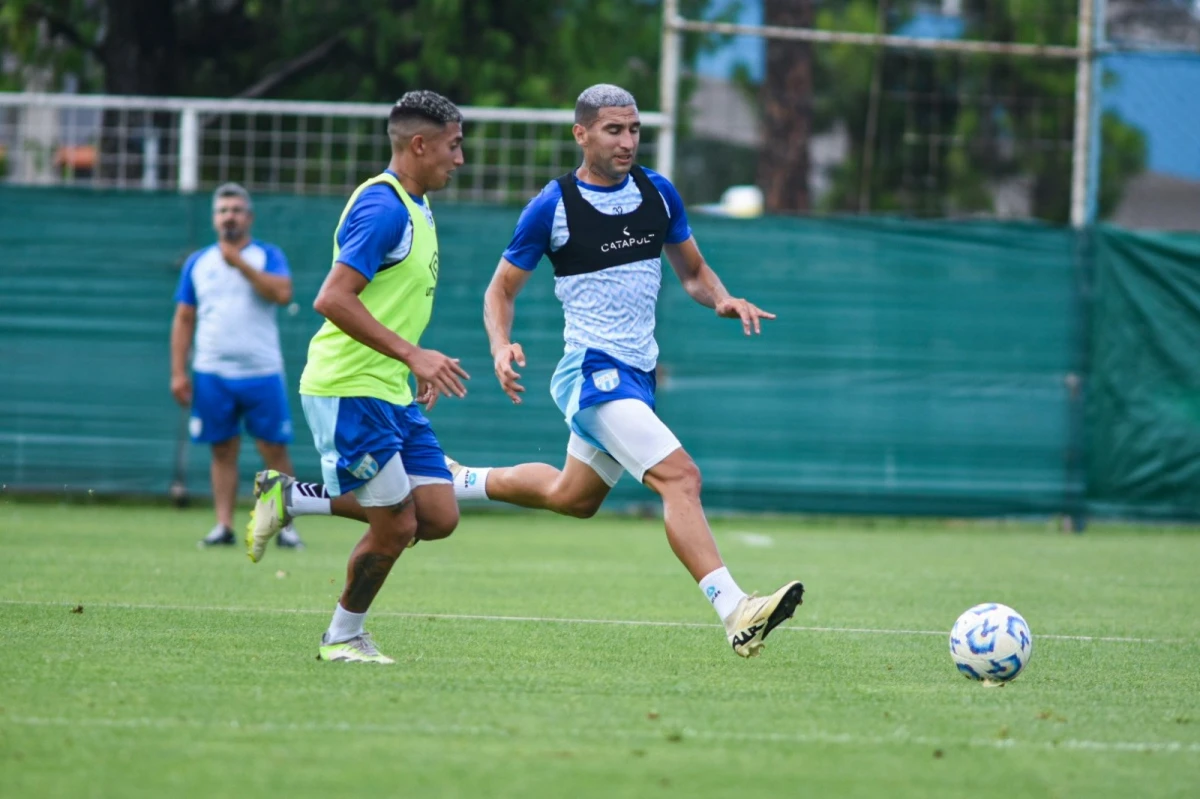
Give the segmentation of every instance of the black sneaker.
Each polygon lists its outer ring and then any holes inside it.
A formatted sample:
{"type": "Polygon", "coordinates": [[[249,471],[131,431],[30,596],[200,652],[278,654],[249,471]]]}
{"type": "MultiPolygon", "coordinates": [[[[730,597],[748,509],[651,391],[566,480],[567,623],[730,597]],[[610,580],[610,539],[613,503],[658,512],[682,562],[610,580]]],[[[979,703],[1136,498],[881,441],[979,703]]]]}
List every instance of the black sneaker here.
{"type": "Polygon", "coordinates": [[[223,525],[217,524],[209,534],[198,543],[199,548],[205,548],[213,546],[220,546],[233,545],[237,542],[232,529],[223,525]]]}
{"type": "Polygon", "coordinates": [[[277,537],[277,545],[282,548],[290,548],[298,550],[302,550],[306,547],[294,528],[290,523],[281,529],[277,537]]]}

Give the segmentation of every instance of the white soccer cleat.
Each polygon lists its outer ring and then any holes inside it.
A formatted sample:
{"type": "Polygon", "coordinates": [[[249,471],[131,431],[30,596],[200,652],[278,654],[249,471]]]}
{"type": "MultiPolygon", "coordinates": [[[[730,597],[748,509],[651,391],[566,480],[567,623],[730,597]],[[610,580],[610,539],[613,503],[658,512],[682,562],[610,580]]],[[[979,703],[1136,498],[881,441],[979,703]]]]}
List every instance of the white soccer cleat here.
{"type": "Polygon", "coordinates": [[[322,638],[317,660],[330,661],[394,664],[395,660],[381,653],[375,645],[369,633],[365,632],[345,642],[333,644],[327,642],[327,633],[322,638]]]}
{"type": "Polygon", "coordinates": [[[725,623],[727,638],[735,653],[744,658],[757,656],[764,646],[764,640],[775,627],[792,617],[796,607],[802,604],[804,589],[800,581],[791,581],[769,596],[761,597],[754,595],[743,597],[725,623]]]}

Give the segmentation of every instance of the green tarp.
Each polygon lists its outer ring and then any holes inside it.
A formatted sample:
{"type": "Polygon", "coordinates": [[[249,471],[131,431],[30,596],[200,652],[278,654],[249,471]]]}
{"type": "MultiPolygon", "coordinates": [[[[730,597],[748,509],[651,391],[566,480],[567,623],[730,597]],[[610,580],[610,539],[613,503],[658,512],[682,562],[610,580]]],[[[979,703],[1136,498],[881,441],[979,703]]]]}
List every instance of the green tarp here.
{"type": "MultiPolygon", "coordinates": [[[[1084,240],[1067,231],[1027,224],[806,219],[726,220],[692,216],[700,247],[731,290],[780,315],[759,338],[746,339],[738,326],[691,302],[667,268],[659,311],[661,370],[660,412],[701,466],[711,507],[743,510],[975,515],[1079,513],[1084,503],[1104,512],[1191,515],[1200,428],[1192,364],[1200,335],[1200,281],[1193,268],[1200,246],[1196,238],[1136,235],[1105,227],[1084,240]]],[[[211,241],[208,197],[5,188],[0,191],[0,482],[11,488],[161,494],[172,479],[181,417],[168,392],[168,334],[179,267],[190,251],[211,241]]],[[[480,313],[483,292],[520,209],[437,204],[442,254],[435,317],[424,343],[460,358],[473,377],[467,400],[441,402],[431,417],[448,452],[468,463],[503,465],[532,459],[561,464],[567,431],[548,394],[548,379],[562,350],[562,316],[545,263],[518,302],[516,334],[529,355],[526,404],[513,408],[495,383],[480,313]]],[[[327,270],[340,199],[259,196],[255,235],[282,246],[294,270],[297,308],[279,313],[297,434],[293,455],[300,475],[316,480],[319,469],[295,391],[308,339],[320,323],[310,304],[327,270]]],[[[187,483],[194,492],[207,492],[207,452],[189,447],[187,483]]],[[[652,503],[654,496],[625,477],[614,492],[614,504],[652,503]]],[[[257,462],[247,446],[241,463],[247,480],[257,462]]]]}

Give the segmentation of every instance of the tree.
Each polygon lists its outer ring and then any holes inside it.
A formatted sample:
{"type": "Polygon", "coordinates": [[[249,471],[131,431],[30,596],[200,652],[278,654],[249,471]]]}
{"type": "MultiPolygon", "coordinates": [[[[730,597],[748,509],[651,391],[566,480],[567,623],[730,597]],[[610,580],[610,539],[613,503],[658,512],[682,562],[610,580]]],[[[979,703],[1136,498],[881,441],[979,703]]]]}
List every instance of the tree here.
{"type": "MultiPolygon", "coordinates": [[[[811,46],[804,42],[770,39],[766,42],[766,73],[762,88],[762,134],[767,145],[760,150],[757,183],[763,191],[766,210],[774,212],[801,212],[810,210],[808,177],[809,169],[809,139],[812,127],[813,65],[811,46]]],[[[812,0],[763,0],[764,21],[765,25],[805,28],[812,27],[814,20],[812,0]]]]}
{"type": "MultiPolygon", "coordinates": [[[[866,157],[872,61],[861,47],[842,45],[819,49],[816,68],[819,100],[815,105],[816,129],[825,130],[842,121],[850,138],[850,157],[833,175],[833,187],[822,204],[829,211],[858,211],[864,186],[870,191],[870,210],[936,215],[994,212],[998,185],[1027,181],[1033,217],[1064,224],[1069,215],[1075,74],[1075,61],[975,55],[967,56],[877,51],[874,58],[881,59],[882,100],[876,101],[877,121],[871,160],[866,157]],[[863,165],[873,160],[874,167],[864,180],[863,165]]],[[[1035,8],[1019,0],[963,0],[964,39],[1073,45],[1075,39],[1075,0],[1046,0],[1035,8]]],[[[1112,113],[1104,113],[1101,127],[1102,177],[1099,212],[1104,215],[1115,209],[1125,183],[1145,167],[1145,137],[1112,113]]],[[[816,22],[821,29],[873,32],[877,27],[874,0],[853,0],[839,11],[823,11],[816,22]]],[[[892,29],[905,21],[914,5],[893,2],[892,29]]]]}
{"type": "MultiPolygon", "coordinates": [[[[0,44],[23,64],[81,77],[83,90],[127,94],[379,101],[416,86],[436,89],[462,103],[481,105],[569,106],[582,87],[600,81],[619,83],[632,90],[646,108],[657,107],[657,65],[660,46],[661,6],[653,0],[365,0],[350,3],[333,0],[6,0],[0,11],[0,44]]],[[[685,60],[693,57],[705,40],[687,37],[685,60]]],[[[684,0],[684,13],[699,14],[707,0],[684,0]]],[[[19,79],[9,77],[9,88],[19,88],[19,79]]]]}

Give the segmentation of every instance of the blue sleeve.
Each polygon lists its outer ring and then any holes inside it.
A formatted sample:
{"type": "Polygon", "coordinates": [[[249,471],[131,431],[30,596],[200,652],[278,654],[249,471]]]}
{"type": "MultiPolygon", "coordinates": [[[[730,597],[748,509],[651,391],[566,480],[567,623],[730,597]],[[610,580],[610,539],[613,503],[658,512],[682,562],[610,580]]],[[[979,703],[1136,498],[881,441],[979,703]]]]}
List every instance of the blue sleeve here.
{"type": "Polygon", "coordinates": [[[386,185],[375,185],[363,190],[336,235],[340,250],[336,261],[343,263],[361,273],[369,280],[373,279],[386,254],[397,247],[402,239],[409,220],[408,210],[392,188],[386,185]]]}
{"type": "Polygon", "coordinates": [[[670,224],[666,237],[666,243],[675,244],[687,241],[692,235],[683,201],[677,190],[668,179],[657,173],[647,169],[646,174],[657,188],[665,200],[670,217],[670,224]]]}
{"type": "Polygon", "coordinates": [[[264,273],[290,277],[290,270],[286,257],[280,248],[270,244],[261,244],[266,254],[266,260],[264,268],[264,273]]]}
{"type": "Polygon", "coordinates": [[[519,219],[511,241],[502,256],[514,265],[527,271],[535,269],[542,257],[550,251],[551,235],[556,206],[562,195],[558,183],[554,180],[527,204],[519,219]]]}
{"type": "Polygon", "coordinates": [[[198,305],[192,275],[194,266],[203,250],[194,253],[189,257],[182,268],[178,285],[174,297],[176,302],[193,306],[198,305]]]}

